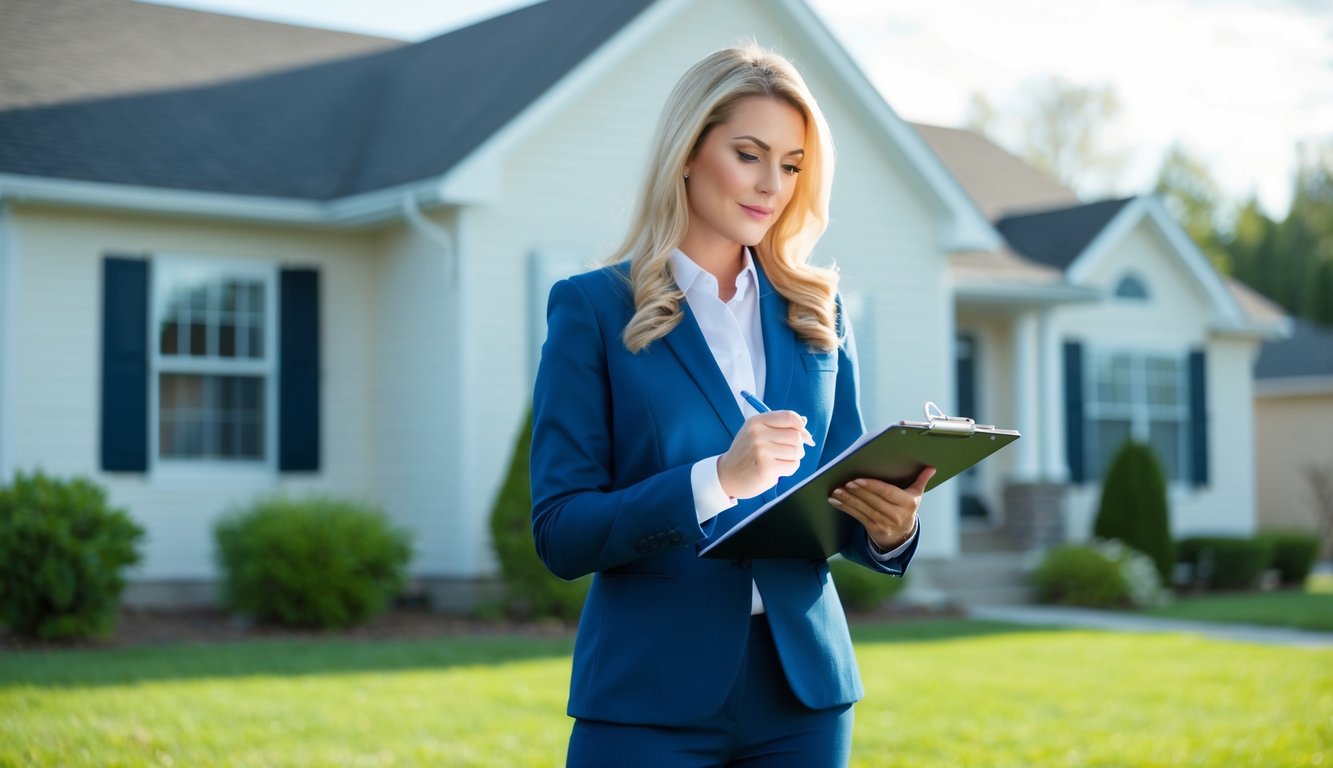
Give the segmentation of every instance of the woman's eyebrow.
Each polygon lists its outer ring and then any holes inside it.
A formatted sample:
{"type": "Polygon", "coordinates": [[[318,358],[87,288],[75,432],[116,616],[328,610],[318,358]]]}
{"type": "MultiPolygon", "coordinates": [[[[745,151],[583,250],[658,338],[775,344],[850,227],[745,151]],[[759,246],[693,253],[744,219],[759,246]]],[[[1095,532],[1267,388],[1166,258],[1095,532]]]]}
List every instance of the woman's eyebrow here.
{"type": "MultiPolygon", "coordinates": [[[[766,143],[750,135],[744,135],[733,137],[733,140],[747,140],[753,143],[766,152],[771,151],[771,147],[766,143]]],[[[784,156],[797,155],[804,155],[804,149],[796,149],[786,153],[784,156]]]]}

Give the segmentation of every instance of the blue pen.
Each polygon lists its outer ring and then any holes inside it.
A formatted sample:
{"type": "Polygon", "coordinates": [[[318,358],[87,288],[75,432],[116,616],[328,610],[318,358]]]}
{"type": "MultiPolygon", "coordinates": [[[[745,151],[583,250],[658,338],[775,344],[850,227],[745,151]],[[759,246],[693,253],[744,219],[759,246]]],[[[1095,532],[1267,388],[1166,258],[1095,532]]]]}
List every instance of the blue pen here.
{"type": "Polygon", "coordinates": [[[759,413],[765,413],[772,412],[770,408],[753,394],[742,389],[739,394],[759,413]]]}
{"type": "MultiPolygon", "coordinates": [[[[740,394],[759,414],[771,412],[770,408],[753,394],[741,389],[740,394]]],[[[804,442],[812,447],[816,444],[809,432],[803,428],[802,430],[804,442]]],[[[803,422],[806,420],[802,417],[803,422]]]]}

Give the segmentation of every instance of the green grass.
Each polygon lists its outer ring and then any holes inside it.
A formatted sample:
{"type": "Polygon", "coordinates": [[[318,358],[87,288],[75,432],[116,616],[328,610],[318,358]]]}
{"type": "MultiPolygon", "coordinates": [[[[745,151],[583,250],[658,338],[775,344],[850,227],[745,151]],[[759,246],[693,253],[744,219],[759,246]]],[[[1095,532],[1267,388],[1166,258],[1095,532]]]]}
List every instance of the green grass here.
{"type": "Polygon", "coordinates": [[[1146,611],[1148,615],[1179,619],[1213,622],[1257,624],[1333,632],[1333,594],[1313,594],[1296,591],[1210,595],[1182,598],[1167,606],[1146,611]]]}
{"type": "MultiPolygon", "coordinates": [[[[306,641],[131,649],[16,652],[0,655],[0,766],[559,766],[571,723],[563,714],[569,671],[570,638],[463,637],[401,642],[306,641]]],[[[984,622],[940,621],[858,625],[854,630],[867,697],[858,707],[853,766],[1268,766],[1333,765],[1333,651],[1258,646],[1181,636],[1031,630],[984,622]]]]}

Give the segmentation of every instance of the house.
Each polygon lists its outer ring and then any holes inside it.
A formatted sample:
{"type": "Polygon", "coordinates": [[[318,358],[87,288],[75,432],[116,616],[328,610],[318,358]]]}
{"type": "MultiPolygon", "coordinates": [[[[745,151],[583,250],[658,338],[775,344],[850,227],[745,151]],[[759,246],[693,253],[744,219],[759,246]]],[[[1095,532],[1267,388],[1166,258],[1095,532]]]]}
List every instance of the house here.
{"type": "Polygon", "coordinates": [[[1027,438],[968,477],[932,492],[925,507],[921,558],[951,558],[960,551],[960,505],[1028,537],[1085,537],[1107,448],[1126,434],[1142,435],[1170,452],[1177,530],[1249,530],[1255,526],[1249,366],[1260,340],[1280,332],[1280,320],[1255,313],[1211,268],[1153,197],[1085,204],[1033,181],[1018,212],[986,198],[1017,187],[949,166],[963,158],[896,116],[813,12],[801,0],[547,0],[420,43],[186,88],[0,111],[0,478],[28,468],[94,476],[149,532],[127,599],[141,603],[198,602],[213,595],[212,524],[230,506],[273,491],[338,493],[375,502],[414,536],[414,581],[440,608],[466,607],[495,568],[486,520],[527,407],[543,334],[545,293],[554,279],[600,262],[619,242],[656,113],[679,74],[705,53],[752,36],[794,58],[823,107],[840,149],[832,222],[818,255],[838,263],[861,354],[864,411],[869,424],[915,417],[927,399],[1023,431],[1027,438]]]}
{"type": "MultiPolygon", "coordinates": [[[[1255,427],[1257,458],[1258,525],[1264,529],[1318,532],[1320,519],[1318,512],[1319,498],[1310,472],[1323,472],[1327,483],[1333,484],[1333,399],[1333,330],[1300,319],[1292,321],[1293,331],[1289,338],[1265,342],[1255,367],[1255,427]]],[[[1333,557],[1333,543],[1324,531],[1323,557],[1333,557]]]]}

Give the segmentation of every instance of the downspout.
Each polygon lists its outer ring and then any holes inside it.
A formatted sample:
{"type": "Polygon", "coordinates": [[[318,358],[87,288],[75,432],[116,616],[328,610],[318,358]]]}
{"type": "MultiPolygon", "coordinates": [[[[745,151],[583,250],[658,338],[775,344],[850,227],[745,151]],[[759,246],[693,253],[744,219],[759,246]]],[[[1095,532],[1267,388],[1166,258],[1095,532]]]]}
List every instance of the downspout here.
{"type": "MultiPolygon", "coordinates": [[[[479,434],[474,381],[469,373],[474,369],[476,332],[472,325],[472,306],[473,297],[467,270],[460,255],[463,224],[462,211],[457,214],[455,231],[451,232],[425,215],[416,196],[409,193],[403,196],[402,205],[403,215],[413,229],[439,248],[440,256],[444,263],[445,290],[452,315],[448,324],[457,334],[453,358],[446,363],[453,377],[456,397],[453,407],[452,419],[457,428],[453,434],[440,437],[455,440],[457,487],[450,489],[456,501],[457,519],[450,521],[451,530],[465,532],[464,555],[460,562],[462,573],[449,573],[450,579],[474,580],[478,577],[477,552],[484,545],[485,515],[477,482],[478,473],[475,451],[467,450],[479,434]]],[[[434,594],[451,604],[436,606],[452,610],[472,607],[473,598],[470,594],[465,596],[447,588],[434,594]]],[[[440,564],[429,564],[428,568],[436,568],[440,564]]]]}
{"type": "Polygon", "coordinates": [[[17,270],[15,264],[18,252],[13,219],[9,205],[0,189],[0,485],[6,484],[12,479],[14,416],[13,400],[14,378],[12,359],[18,312],[17,270]]]}

